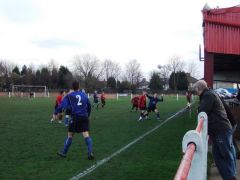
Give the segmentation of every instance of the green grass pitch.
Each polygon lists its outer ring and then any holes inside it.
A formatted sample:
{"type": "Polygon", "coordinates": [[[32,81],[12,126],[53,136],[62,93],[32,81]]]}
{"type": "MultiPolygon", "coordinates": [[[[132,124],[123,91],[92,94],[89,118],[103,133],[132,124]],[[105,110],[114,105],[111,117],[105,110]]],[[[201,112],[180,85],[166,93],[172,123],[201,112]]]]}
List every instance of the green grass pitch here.
{"type": "MultiPolygon", "coordinates": [[[[63,142],[67,134],[66,129],[63,124],[53,123],[52,125],[49,121],[53,112],[54,98],[38,98],[30,100],[26,98],[0,98],[0,153],[1,157],[0,164],[0,179],[55,179],[69,179],[74,176],[83,171],[98,161],[110,155],[160,123],[156,119],[155,114],[150,114],[150,119],[143,122],[137,122],[140,113],[130,112],[131,105],[130,98],[120,98],[119,101],[115,100],[107,100],[106,108],[93,109],[91,117],[91,135],[93,139],[93,145],[95,160],[91,161],[87,160],[87,151],[85,143],[81,135],[76,133],[66,159],[59,158],[55,153],[63,147],[63,142]]],[[[195,128],[196,124],[196,116],[193,110],[191,119],[188,112],[182,115],[169,121],[157,130],[106,163],[82,179],[101,179],[105,180],[110,179],[116,180],[123,179],[157,179],[164,180],[173,179],[182,156],[181,149],[181,143],[183,135],[189,130],[195,128]]],[[[165,119],[186,106],[186,101],[185,97],[180,97],[178,102],[174,97],[167,97],[164,102],[158,104],[161,118],[165,119]]]]}

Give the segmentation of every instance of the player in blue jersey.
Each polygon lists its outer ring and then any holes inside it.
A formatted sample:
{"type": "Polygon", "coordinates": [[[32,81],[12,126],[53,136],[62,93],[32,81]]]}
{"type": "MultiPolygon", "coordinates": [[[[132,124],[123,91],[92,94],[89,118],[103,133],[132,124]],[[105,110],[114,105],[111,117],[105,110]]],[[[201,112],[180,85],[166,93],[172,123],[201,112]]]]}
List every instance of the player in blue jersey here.
{"type": "Polygon", "coordinates": [[[96,104],[96,109],[98,109],[100,103],[99,100],[98,94],[96,90],[95,89],[93,96],[93,109],[96,104]]]}
{"type": "Polygon", "coordinates": [[[147,106],[147,111],[145,111],[144,116],[145,120],[146,119],[148,118],[148,114],[151,112],[155,112],[157,117],[157,120],[160,120],[160,116],[159,111],[157,107],[157,103],[160,102],[164,101],[163,100],[163,96],[161,96],[161,99],[159,99],[157,93],[153,93],[155,94],[152,96],[151,96],[147,94],[146,95],[149,100],[148,107],[147,106]]]}
{"type": "Polygon", "coordinates": [[[69,122],[68,132],[68,136],[64,143],[64,145],[63,149],[59,152],[58,151],[58,155],[62,157],[66,157],[66,155],[70,146],[71,146],[74,133],[82,133],[83,136],[85,140],[88,150],[88,159],[90,160],[94,159],[93,153],[92,150],[92,140],[89,134],[89,118],[91,111],[91,106],[88,98],[84,92],[80,91],[79,90],[79,83],[77,82],[73,82],[73,89],[74,91],[65,96],[61,104],[57,110],[57,111],[61,113],[62,109],[70,109],[71,111],[71,118],[69,122]]]}

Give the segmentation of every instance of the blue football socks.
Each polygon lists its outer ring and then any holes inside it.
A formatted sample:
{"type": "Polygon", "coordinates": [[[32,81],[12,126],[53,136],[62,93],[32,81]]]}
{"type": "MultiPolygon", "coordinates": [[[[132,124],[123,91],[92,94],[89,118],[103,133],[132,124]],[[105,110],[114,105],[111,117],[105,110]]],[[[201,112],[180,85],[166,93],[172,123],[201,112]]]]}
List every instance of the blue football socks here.
{"type": "Polygon", "coordinates": [[[91,137],[86,137],[85,140],[88,150],[88,155],[92,154],[92,141],[91,137]]]}
{"type": "Polygon", "coordinates": [[[67,154],[68,150],[72,143],[72,138],[68,137],[65,141],[64,147],[62,153],[67,154]]]}

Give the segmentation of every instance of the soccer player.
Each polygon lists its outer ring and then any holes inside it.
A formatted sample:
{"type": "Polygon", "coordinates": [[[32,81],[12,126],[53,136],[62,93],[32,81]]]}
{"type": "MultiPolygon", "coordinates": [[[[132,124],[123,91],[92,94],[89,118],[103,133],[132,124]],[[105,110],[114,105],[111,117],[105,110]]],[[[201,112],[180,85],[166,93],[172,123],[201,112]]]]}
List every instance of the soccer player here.
{"type": "Polygon", "coordinates": [[[161,99],[160,100],[157,96],[157,92],[156,94],[155,92],[153,96],[149,96],[147,93],[146,96],[148,97],[149,101],[148,108],[147,106],[147,111],[145,111],[142,118],[141,117],[141,121],[144,117],[145,118],[147,119],[148,118],[148,114],[151,112],[155,112],[156,116],[157,116],[157,120],[160,120],[160,116],[159,111],[157,107],[157,103],[163,101],[163,94],[161,99]]]}
{"type": "Polygon", "coordinates": [[[61,112],[63,108],[64,109],[71,109],[71,119],[69,123],[68,132],[68,136],[64,143],[64,146],[62,150],[58,152],[58,155],[62,157],[66,157],[68,151],[70,146],[71,146],[74,133],[82,133],[83,136],[85,140],[88,150],[88,159],[90,160],[94,159],[93,153],[92,150],[92,140],[89,134],[89,118],[91,111],[91,106],[88,98],[84,92],[80,91],[79,90],[79,83],[77,82],[73,82],[73,92],[65,96],[60,106],[58,107],[57,112],[61,112]]]}
{"type": "Polygon", "coordinates": [[[51,123],[56,120],[58,120],[59,123],[63,123],[62,122],[61,120],[63,115],[62,116],[62,112],[58,114],[57,113],[56,111],[60,104],[61,104],[63,96],[64,96],[65,92],[64,91],[60,91],[60,92],[56,99],[55,104],[53,116],[51,120],[51,123]]]}
{"type": "Polygon", "coordinates": [[[96,109],[98,109],[99,103],[99,99],[97,91],[95,89],[93,96],[93,109],[96,104],[96,109]]]}
{"type": "Polygon", "coordinates": [[[101,105],[103,109],[106,104],[106,99],[104,91],[101,93],[100,100],[101,98],[101,105]]]}
{"type": "Polygon", "coordinates": [[[191,101],[192,95],[192,93],[188,90],[186,93],[187,103],[187,107],[190,108],[191,101]]]}
{"type": "Polygon", "coordinates": [[[132,106],[131,110],[132,112],[135,108],[135,112],[138,111],[139,104],[139,100],[140,96],[136,96],[131,99],[132,106]]]}
{"type": "Polygon", "coordinates": [[[141,96],[139,98],[139,102],[138,106],[141,112],[140,117],[138,121],[142,121],[144,117],[144,113],[146,110],[146,96],[147,92],[145,91],[143,91],[141,96]]]}

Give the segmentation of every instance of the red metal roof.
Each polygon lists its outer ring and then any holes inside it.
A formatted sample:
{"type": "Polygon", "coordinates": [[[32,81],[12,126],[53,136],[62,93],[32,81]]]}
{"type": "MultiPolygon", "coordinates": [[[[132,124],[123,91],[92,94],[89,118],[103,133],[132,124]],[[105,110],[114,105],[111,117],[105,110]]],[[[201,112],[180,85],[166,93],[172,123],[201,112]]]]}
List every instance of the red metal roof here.
{"type": "Polygon", "coordinates": [[[203,15],[203,27],[204,35],[203,33],[204,41],[204,45],[205,51],[213,53],[231,54],[240,55],[240,7],[230,7],[232,8],[212,9],[208,10],[204,10],[202,11],[203,15]]]}

